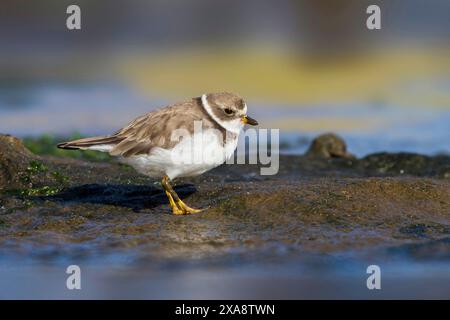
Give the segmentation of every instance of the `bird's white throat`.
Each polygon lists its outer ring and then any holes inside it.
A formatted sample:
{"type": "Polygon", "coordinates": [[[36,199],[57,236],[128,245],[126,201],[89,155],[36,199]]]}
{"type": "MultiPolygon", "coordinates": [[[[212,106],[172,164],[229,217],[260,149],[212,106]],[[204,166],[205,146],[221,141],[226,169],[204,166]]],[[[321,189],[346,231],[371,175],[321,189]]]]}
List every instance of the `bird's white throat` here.
{"type": "Polygon", "coordinates": [[[244,125],[241,119],[240,118],[231,120],[229,121],[224,121],[220,119],[214,114],[210,105],[207,99],[207,95],[203,94],[201,98],[202,104],[203,107],[206,111],[213,119],[215,121],[223,128],[233,133],[238,134],[239,134],[242,129],[244,125]]]}

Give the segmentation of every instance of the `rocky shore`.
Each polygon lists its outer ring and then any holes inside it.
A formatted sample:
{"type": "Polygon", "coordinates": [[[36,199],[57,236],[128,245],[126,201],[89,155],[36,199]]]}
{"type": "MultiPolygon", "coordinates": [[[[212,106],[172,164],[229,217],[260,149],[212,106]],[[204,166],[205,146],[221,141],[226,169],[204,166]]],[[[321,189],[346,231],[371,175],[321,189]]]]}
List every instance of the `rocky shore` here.
{"type": "Polygon", "coordinates": [[[176,190],[190,206],[208,208],[201,213],[188,216],[173,216],[159,183],[136,173],[133,169],[114,162],[87,162],[79,160],[36,155],[27,150],[19,139],[5,135],[0,135],[0,244],[2,252],[55,260],[62,257],[94,258],[114,252],[126,253],[132,259],[150,259],[164,261],[170,258],[183,259],[227,259],[231,254],[239,255],[248,260],[266,258],[279,248],[288,248],[287,256],[301,252],[318,253],[332,253],[371,248],[393,248],[406,245],[411,255],[417,257],[428,256],[449,259],[450,207],[450,156],[444,155],[431,157],[422,155],[401,153],[396,154],[382,153],[369,155],[361,159],[353,158],[344,148],[344,152],[324,152],[322,148],[331,148],[328,143],[313,147],[305,156],[280,156],[280,173],[273,176],[259,176],[259,165],[224,165],[199,177],[177,181],[176,190]]]}

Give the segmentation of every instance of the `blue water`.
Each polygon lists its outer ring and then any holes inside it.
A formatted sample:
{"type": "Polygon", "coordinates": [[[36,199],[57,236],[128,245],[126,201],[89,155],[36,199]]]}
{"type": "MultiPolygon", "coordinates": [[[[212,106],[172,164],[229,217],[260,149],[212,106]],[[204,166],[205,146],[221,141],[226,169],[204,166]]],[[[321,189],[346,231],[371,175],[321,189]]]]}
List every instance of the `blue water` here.
{"type": "Polygon", "coordinates": [[[245,260],[232,252],[228,254],[226,259],[173,259],[169,258],[163,262],[149,258],[139,263],[102,255],[93,260],[87,260],[73,257],[66,260],[39,262],[22,257],[0,257],[0,299],[256,299],[427,299],[448,299],[450,295],[450,273],[448,258],[440,261],[431,259],[424,260],[392,254],[388,256],[378,249],[366,252],[348,252],[344,254],[313,254],[306,252],[288,254],[289,250],[284,253],[269,251],[270,259],[265,258],[262,251],[254,255],[247,253],[254,258],[245,260]],[[81,268],[81,290],[68,290],[65,285],[67,277],[66,268],[74,263],[81,268]],[[381,271],[381,289],[367,289],[368,265],[377,265],[381,271]]]}

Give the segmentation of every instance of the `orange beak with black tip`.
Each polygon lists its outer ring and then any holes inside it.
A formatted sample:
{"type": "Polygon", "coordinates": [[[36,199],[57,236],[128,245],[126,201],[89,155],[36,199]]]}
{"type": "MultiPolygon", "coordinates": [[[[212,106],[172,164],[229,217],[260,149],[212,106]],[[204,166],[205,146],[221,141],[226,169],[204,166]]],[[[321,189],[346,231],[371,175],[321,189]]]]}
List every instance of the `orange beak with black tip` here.
{"type": "Polygon", "coordinates": [[[245,124],[254,125],[252,126],[257,125],[258,125],[258,122],[254,119],[248,116],[243,116],[242,118],[242,122],[245,124]]]}

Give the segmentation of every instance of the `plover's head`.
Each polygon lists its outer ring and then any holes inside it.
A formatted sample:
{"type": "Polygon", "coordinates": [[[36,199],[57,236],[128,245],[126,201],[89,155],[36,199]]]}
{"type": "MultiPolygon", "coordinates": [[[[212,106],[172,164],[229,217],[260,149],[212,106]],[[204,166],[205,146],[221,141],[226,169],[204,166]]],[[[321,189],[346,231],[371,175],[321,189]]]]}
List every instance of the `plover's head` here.
{"type": "Polygon", "coordinates": [[[243,99],[236,94],[224,92],[225,93],[215,93],[205,94],[201,96],[202,105],[211,117],[221,126],[227,130],[238,134],[239,132],[245,124],[256,125],[259,123],[247,115],[247,106],[243,99]]]}

